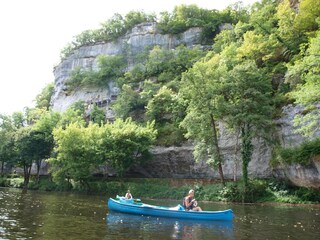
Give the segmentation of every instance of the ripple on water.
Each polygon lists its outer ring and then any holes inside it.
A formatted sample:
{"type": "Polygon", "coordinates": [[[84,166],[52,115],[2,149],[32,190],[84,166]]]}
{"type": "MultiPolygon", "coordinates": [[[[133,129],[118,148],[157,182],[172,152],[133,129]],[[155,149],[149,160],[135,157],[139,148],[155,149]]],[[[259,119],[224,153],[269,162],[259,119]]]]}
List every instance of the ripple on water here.
{"type": "MultiPolygon", "coordinates": [[[[293,207],[246,205],[226,205],[210,203],[202,203],[205,210],[221,210],[225,208],[232,208],[235,214],[235,218],[231,226],[220,226],[213,223],[201,223],[159,218],[109,215],[104,196],[93,196],[57,193],[28,192],[22,195],[20,190],[6,189],[0,189],[0,195],[2,199],[0,203],[0,239],[75,239],[79,240],[86,239],[116,239],[120,240],[136,238],[135,239],[243,239],[286,239],[290,238],[299,239],[317,239],[319,231],[320,222],[319,218],[320,208],[316,207],[309,208],[305,207],[293,207]]],[[[147,201],[151,204],[171,206],[181,202],[159,201],[147,201]]]]}

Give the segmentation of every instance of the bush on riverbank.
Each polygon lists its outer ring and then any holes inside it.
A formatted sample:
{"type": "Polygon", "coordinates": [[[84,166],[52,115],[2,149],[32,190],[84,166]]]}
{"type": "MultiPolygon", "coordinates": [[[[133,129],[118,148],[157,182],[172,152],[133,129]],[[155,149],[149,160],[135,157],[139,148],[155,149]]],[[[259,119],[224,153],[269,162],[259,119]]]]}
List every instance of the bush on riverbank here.
{"type": "Polygon", "coordinates": [[[22,188],[23,186],[24,179],[23,178],[16,175],[7,175],[9,176],[0,177],[0,186],[3,187],[22,188]]]}
{"type": "MultiPolygon", "coordinates": [[[[248,203],[261,202],[301,203],[320,203],[320,195],[318,190],[311,189],[293,186],[288,183],[290,182],[275,180],[252,180],[246,190],[241,182],[228,182],[225,187],[221,183],[209,184],[203,184],[195,182],[194,184],[183,184],[173,186],[169,179],[107,179],[103,180],[99,179],[93,180],[89,183],[89,189],[80,183],[70,182],[64,182],[66,184],[58,185],[46,178],[42,178],[38,184],[32,179],[28,189],[47,191],[65,191],[86,192],[104,194],[108,196],[124,195],[128,188],[133,194],[137,198],[171,199],[182,200],[190,189],[195,189],[197,200],[202,201],[244,202],[248,203]]],[[[23,178],[16,176],[6,176],[0,178],[0,187],[8,187],[23,188],[23,178]]]]}

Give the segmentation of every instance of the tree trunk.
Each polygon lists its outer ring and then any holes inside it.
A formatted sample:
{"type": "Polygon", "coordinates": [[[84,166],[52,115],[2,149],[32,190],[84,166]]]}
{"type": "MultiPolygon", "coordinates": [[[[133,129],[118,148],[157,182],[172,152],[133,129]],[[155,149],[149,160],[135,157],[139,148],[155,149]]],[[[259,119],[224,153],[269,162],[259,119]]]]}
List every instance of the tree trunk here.
{"type": "Polygon", "coordinates": [[[4,161],[1,161],[1,176],[5,175],[4,174],[4,161]]]}
{"type": "Polygon", "coordinates": [[[241,152],[242,158],[242,171],[244,184],[245,188],[245,193],[248,185],[248,165],[251,159],[253,150],[251,133],[250,132],[250,127],[247,123],[241,130],[242,146],[241,152]]]}
{"type": "Polygon", "coordinates": [[[81,185],[83,189],[85,189],[86,192],[89,193],[91,189],[90,190],[90,186],[87,180],[85,179],[80,179],[80,185],[81,185]]]}
{"type": "Polygon", "coordinates": [[[237,131],[236,140],[235,148],[234,157],[235,157],[234,162],[234,169],[233,176],[234,174],[233,179],[235,183],[237,180],[238,163],[238,159],[239,143],[239,130],[237,131]]]}
{"type": "Polygon", "coordinates": [[[39,184],[40,178],[40,172],[42,161],[43,160],[40,160],[36,162],[37,168],[37,181],[36,179],[37,184],[39,184]]]}
{"type": "Polygon", "coordinates": [[[27,165],[29,164],[25,164],[24,167],[24,181],[23,192],[27,192],[29,182],[30,178],[31,171],[32,165],[33,164],[27,165]]]}
{"type": "Polygon", "coordinates": [[[220,149],[219,149],[217,133],[216,124],[213,116],[212,114],[210,115],[211,121],[213,135],[213,139],[214,153],[214,158],[218,163],[218,169],[221,181],[222,184],[225,185],[225,183],[222,166],[222,159],[220,153],[220,149]]]}

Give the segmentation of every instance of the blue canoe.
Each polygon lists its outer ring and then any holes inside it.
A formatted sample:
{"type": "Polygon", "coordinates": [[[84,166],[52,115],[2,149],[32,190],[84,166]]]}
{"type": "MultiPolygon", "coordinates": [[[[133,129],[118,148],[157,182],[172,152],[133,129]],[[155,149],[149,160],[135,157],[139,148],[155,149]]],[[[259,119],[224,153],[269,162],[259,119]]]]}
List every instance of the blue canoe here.
{"type": "Polygon", "coordinates": [[[222,211],[203,211],[199,212],[193,211],[185,211],[183,207],[179,205],[175,207],[165,207],[152,205],[141,203],[137,203],[133,200],[126,200],[121,198],[118,200],[112,199],[114,198],[109,198],[108,203],[108,208],[112,211],[125,213],[150,216],[161,217],[180,218],[185,219],[210,220],[229,221],[233,219],[233,211],[230,209],[222,211]]]}

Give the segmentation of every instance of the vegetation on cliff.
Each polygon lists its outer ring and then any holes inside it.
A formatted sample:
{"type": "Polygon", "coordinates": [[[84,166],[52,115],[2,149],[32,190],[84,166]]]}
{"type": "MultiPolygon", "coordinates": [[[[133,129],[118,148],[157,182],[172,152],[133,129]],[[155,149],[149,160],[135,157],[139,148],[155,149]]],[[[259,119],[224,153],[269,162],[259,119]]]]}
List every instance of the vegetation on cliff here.
{"type": "MultiPolygon", "coordinates": [[[[8,166],[19,166],[24,167],[26,186],[29,180],[31,165],[34,162],[41,166],[41,160],[49,158],[53,166],[52,171],[55,180],[78,181],[86,185],[87,177],[93,174],[102,163],[111,163],[120,176],[135,163],[146,156],[151,144],[178,145],[190,138],[196,142],[195,157],[199,159],[207,158],[209,166],[218,167],[222,181],[224,180],[222,171],[223,159],[218,141],[220,132],[218,122],[223,121],[228,129],[240,139],[239,144],[243,168],[243,173],[246,193],[250,193],[250,184],[247,173],[247,167],[252,157],[254,138],[262,138],[269,142],[279,142],[272,135],[272,120],[278,117],[279,109],[287,103],[303,104],[305,111],[295,117],[294,122],[298,132],[308,137],[313,136],[319,129],[319,75],[320,7],[316,0],[301,0],[297,10],[289,0],[278,1],[262,0],[248,9],[236,4],[221,12],[201,9],[194,5],[188,6],[177,6],[172,13],[163,12],[158,21],[155,16],[140,12],[130,12],[124,17],[118,14],[103,24],[101,29],[83,32],[61,54],[66,58],[74,49],[85,45],[116,40],[137,24],[144,22],[157,21],[161,33],[178,34],[191,27],[201,27],[203,40],[206,44],[213,43],[212,48],[204,50],[200,47],[190,48],[183,46],[173,49],[167,49],[156,46],[152,49],[147,49],[138,56],[133,67],[128,70],[125,56],[99,56],[98,69],[84,70],[75,68],[66,84],[69,90],[86,86],[105,86],[110,79],[115,81],[121,90],[119,95],[112,108],[117,118],[114,124],[107,122],[101,109],[95,106],[89,118],[85,118],[85,105],[79,102],[62,114],[52,112],[49,103],[53,92],[50,84],[36,98],[36,107],[10,116],[0,115],[0,159],[3,170],[4,162],[8,166]],[[219,32],[218,28],[221,23],[230,23],[233,27],[219,32]]],[[[274,163],[288,164],[297,163],[305,164],[318,155],[318,138],[313,142],[308,142],[295,149],[283,149],[279,146],[274,146],[274,163]]]]}
{"type": "Polygon", "coordinates": [[[129,31],[135,26],[141,23],[150,22],[158,23],[157,24],[159,32],[165,34],[179,34],[192,27],[199,27],[203,28],[202,37],[203,42],[212,42],[213,37],[218,33],[220,24],[223,23],[235,23],[240,20],[244,20],[248,16],[244,14],[247,10],[242,8],[237,9],[238,5],[237,4],[232,7],[229,7],[222,11],[203,9],[195,5],[184,5],[176,6],[172,12],[165,11],[160,13],[158,17],[154,14],[148,14],[142,11],[131,11],[124,16],[117,13],[110,19],[103,23],[99,29],[91,30],[87,30],[74,37],[73,41],[66,46],[60,53],[62,60],[72,54],[74,50],[82,46],[87,45],[104,42],[114,41],[129,31]]]}

